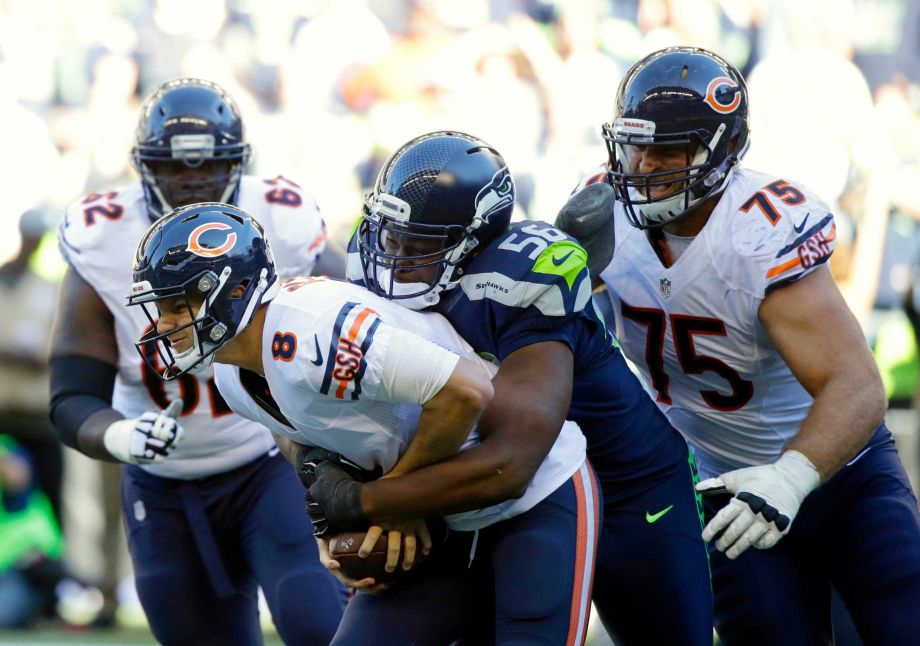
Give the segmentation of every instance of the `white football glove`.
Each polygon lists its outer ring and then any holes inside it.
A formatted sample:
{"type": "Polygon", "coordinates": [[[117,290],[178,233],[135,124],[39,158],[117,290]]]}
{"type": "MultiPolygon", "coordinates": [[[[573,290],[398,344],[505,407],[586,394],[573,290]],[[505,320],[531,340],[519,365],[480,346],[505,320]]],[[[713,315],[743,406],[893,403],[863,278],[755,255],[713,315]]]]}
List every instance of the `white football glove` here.
{"type": "Polygon", "coordinates": [[[705,494],[727,491],[735,495],[728,504],[722,508],[703,530],[702,538],[708,542],[717,536],[716,547],[731,559],[735,559],[752,545],[759,549],[771,549],[790,529],[793,521],[805,497],[820,484],[820,474],[807,457],[798,451],[786,451],[774,464],[738,469],[698,483],[695,489],[705,494]]]}
{"type": "Polygon", "coordinates": [[[162,411],[148,411],[135,418],[120,420],[111,424],[104,433],[103,440],[106,449],[117,461],[133,464],[147,464],[161,461],[169,454],[182,438],[184,431],[176,418],[181,412],[183,404],[182,399],[175,399],[162,411]]]}

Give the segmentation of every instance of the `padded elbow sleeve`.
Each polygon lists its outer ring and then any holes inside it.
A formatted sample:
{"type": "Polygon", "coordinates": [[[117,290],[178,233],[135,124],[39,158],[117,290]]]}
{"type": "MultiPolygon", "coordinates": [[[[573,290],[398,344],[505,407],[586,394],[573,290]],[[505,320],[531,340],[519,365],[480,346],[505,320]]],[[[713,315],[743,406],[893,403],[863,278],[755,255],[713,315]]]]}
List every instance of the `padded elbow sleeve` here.
{"type": "Polygon", "coordinates": [[[111,408],[112,396],[117,370],[116,366],[84,356],[53,357],[50,361],[51,399],[50,404],[50,417],[60,440],[69,447],[77,448],[77,433],[80,427],[88,417],[99,410],[111,408]]]}

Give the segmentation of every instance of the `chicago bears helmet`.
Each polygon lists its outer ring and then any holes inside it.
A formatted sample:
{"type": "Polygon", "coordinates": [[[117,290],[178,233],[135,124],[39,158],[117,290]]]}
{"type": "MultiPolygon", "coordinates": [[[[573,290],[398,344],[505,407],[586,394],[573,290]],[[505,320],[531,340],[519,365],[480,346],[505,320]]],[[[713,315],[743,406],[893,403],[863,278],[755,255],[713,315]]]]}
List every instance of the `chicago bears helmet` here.
{"type": "Polygon", "coordinates": [[[671,47],[653,53],[633,65],[624,76],[618,89],[614,119],[601,127],[609,155],[609,178],[631,224],[640,228],[658,228],[689,214],[708,198],[723,191],[734,168],[748,148],[748,99],[745,81],[735,67],[717,55],[703,49],[691,47],[671,47]],[[636,152],[650,146],[685,147],[686,163],[682,168],[640,172],[634,165],[636,152]],[[676,185],[676,190],[654,197],[655,188],[676,185]]]}
{"type": "Polygon", "coordinates": [[[217,351],[250,323],[254,313],[260,305],[269,301],[277,294],[279,284],[272,254],[261,224],[243,211],[227,204],[204,203],[178,208],[152,224],[139,243],[135,256],[132,288],[128,296],[128,305],[141,305],[151,324],[151,330],[140,338],[135,345],[147,364],[166,381],[187,373],[198,373],[210,366],[217,351]],[[157,331],[159,303],[165,299],[182,299],[192,319],[187,324],[168,330],[157,331]],[[175,354],[167,336],[193,326],[192,348],[175,354]],[[157,349],[150,352],[151,343],[157,349]]]}
{"type": "Polygon", "coordinates": [[[482,140],[460,132],[438,131],[416,137],[401,147],[387,160],[379,174],[373,191],[366,196],[363,217],[358,229],[357,243],[367,288],[387,298],[403,300],[403,304],[415,310],[436,305],[442,291],[454,287],[462,274],[464,264],[478,246],[487,244],[508,228],[515,201],[514,182],[501,155],[482,140]],[[431,282],[398,282],[399,273],[407,268],[434,270],[431,282]]]}
{"type": "Polygon", "coordinates": [[[138,123],[132,155],[132,162],[142,181],[149,215],[155,220],[174,208],[198,202],[236,203],[239,184],[250,158],[250,146],[245,140],[243,124],[235,104],[220,86],[207,80],[181,78],[164,83],[145,100],[138,123]]]}

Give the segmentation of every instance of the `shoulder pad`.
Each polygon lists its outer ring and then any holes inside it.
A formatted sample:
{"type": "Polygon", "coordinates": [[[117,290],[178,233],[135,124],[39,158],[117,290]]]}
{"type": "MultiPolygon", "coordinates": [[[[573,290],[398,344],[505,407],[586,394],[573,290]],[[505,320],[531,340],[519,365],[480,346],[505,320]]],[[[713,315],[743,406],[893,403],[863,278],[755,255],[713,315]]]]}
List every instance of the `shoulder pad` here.
{"type": "Polygon", "coordinates": [[[71,259],[73,254],[81,254],[91,249],[111,245],[118,247],[128,245],[133,249],[137,242],[138,230],[146,229],[150,222],[146,215],[142,192],[138,182],[115,190],[98,193],[90,193],[67,208],[58,228],[58,238],[62,252],[66,258],[71,259]],[[132,222],[133,226],[120,226],[124,221],[132,222]],[[112,226],[116,222],[119,226],[112,226]]]}
{"type": "Polygon", "coordinates": [[[479,266],[486,265],[493,271],[500,271],[513,278],[523,279],[534,273],[565,278],[570,287],[579,273],[586,265],[587,254],[575,239],[564,232],[543,221],[523,221],[511,224],[507,231],[486,247],[470,264],[470,270],[476,270],[479,266]]]}
{"type": "Polygon", "coordinates": [[[263,223],[275,257],[279,275],[308,275],[325,246],[327,236],[326,229],[317,204],[312,195],[306,192],[296,183],[281,176],[266,180],[245,176],[241,183],[240,206],[263,223]]]}
{"type": "Polygon", "coordinates": [[[755,279],[763,284],[767,292],[778,284],[799,278],[827,260],[833,252],[836,236],[834,217],[826,203],[803,187],[762,175],[763,186],[753,186],[749,196],[740,199],[731,218],[730,232],[733,248],[738,255],[755,261],[758,274],[755,279]]]}
{"type": "Polygon", "coordinates": [[[561,316],[583,309],[590,297],[590,282],[587,269],[587,252],[574,239],[543,221],[514,222],[505,234],[496,239],[471,262],[460,284],[471,299],[489,298],[508,306],[525,307],[533,305],[549,316],[561,316]]]}

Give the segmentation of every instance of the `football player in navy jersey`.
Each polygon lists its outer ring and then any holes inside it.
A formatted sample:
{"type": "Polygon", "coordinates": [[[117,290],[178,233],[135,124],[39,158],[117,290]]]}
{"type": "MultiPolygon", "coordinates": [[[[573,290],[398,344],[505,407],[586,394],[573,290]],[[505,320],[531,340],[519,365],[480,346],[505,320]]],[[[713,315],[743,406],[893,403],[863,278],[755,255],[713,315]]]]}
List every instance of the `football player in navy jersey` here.
{"type": "MultiPolygon", "coordinates": [[[[435,132],[413,139],[398,150],[383,167],[349,248],[348,277],[411,308],[438,311],[480,353],[501,363],[494,381],[495,399],[481,419],[482,445],[408,475],[362,484],[360,512],[377,525],[447,513],[519,495],[552,444],[562,419],[576,420],[588,440],[588,453],[604,493],[604,518],[594,585],[594,602],[607,629],[617,644],[712,644],[712,599],[705,547],[701,539],[700,503],[692,489],[696,471],[686,444],[644,392],[594,308],[585,251],[573,238],[542,222],[510,223],[514,202],[514,182],[501,155],[483,141],[458,132],[435,132]]],[[[328,513],[336,514],[333,487],[319,481],[309,490],[328,513]]],[[[521,608],[536,601],[520,599],[521,608]]]]}

